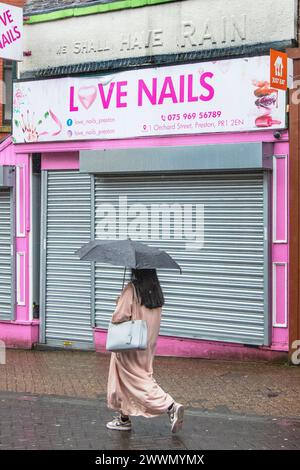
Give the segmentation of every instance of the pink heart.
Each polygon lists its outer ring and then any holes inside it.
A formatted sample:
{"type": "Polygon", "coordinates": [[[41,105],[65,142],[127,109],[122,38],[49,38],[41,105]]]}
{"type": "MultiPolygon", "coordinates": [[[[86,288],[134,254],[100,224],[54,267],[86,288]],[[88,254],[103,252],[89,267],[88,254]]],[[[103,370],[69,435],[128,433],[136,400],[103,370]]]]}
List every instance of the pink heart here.
{"type": "Polygon", "coordinates": [[[96,98],[97,94],[97,88],[94,86],[86,86],[80,88],[78,94],[80,102],[81,102],[85,109],[89,109],[94,102],[96,98]]]}

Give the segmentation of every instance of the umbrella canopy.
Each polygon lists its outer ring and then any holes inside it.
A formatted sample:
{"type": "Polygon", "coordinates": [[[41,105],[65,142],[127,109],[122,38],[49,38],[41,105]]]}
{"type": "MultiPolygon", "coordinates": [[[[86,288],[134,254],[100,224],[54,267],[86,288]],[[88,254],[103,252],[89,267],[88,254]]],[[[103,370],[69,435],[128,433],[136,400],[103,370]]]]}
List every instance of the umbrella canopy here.
{"type": "Polygon", "coordinates": [[[105,263],[117,266],[122,266],[133,269],[154,269],[158,268],[175,269],[182,270],[176,262],[169,254],[162,250],[152,247],[144,243],[128,239],[126,240],[95,240],[88,243],[75,252],[81,260],[105,263]]]}

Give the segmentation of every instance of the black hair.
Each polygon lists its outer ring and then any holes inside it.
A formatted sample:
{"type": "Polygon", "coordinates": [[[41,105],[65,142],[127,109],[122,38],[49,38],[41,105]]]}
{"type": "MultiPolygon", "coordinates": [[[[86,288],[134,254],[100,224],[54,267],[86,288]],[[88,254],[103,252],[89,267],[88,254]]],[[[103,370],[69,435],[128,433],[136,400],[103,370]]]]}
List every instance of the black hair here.
{"type": "Polygon", "coordinates": [[[131,282],[134,284],[140,304],[148,308],[152,309],[164,306],[164,297],[157,274],[156,269],[132,269],[131,276],[131,282]]]}

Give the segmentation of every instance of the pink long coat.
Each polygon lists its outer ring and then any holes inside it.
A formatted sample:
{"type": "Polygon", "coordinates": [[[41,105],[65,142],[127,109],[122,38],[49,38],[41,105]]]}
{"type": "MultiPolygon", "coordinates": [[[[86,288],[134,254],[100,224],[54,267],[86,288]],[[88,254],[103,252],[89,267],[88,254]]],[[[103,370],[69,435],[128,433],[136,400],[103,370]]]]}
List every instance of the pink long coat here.
{"type": "Polygon", "coordinates": [[[153,417],[165,413],[170,405],[174,402],[173,398],[158,385],[153,377],[153,362],[157,338],[159,333],[162,308],[149,309],[133,300],[133,286],[130,282],[122,292],[112,318],[112,323],[118,323],[129,320],[133,313],[133,318],[146,320],[148,331],[148,342],[146,350],[135,350],[111,354],[111,358],[109,370],[107,394],[107,403],[108,407],[119,411],[126,415],[135,416],[153,417]]]}

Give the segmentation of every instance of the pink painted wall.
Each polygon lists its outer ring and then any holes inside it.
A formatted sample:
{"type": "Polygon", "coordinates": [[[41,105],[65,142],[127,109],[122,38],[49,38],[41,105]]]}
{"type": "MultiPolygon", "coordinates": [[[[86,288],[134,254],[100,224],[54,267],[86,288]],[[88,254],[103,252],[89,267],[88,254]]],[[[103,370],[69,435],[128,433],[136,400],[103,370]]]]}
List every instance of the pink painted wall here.
{"type": "MultiPolygon", "coordinates": [[[[20,144],[15,145],[15,153],[31,153],[35,152],[40,153],[57,154],[65,152],[77,152],[81,150],[136,148],[170,146],[199,145],[220,144],[246,142],[271,142],[278,143],[278,140],[274,139],[273,132],[267,131],[259,132],[218,134],[209,134],[185,136],[157,137],[117,140],[93,141],[63,142],[20,144]]],[[[288,133],[283,133],[281,139],[282,143],[288,141],[288,133]]]]}
{"type": "MultiPolygon", "coordinates": [[[[286,361],[286,354],[282,351],[276,351],[266,347],[257,348],[253,348],[237,344],[212,341],[198,340],[163,336],[159,336],[156,348],[156,355],[161,356],[186,357],[196,357],[205,359],[226,360],[273,361],[286,361]]],[[[99,328],[94,329],[94,339],[95,347],[97,352],[110,354],[106,350],[106,343],[107,331],[99,328]]]]}
{"type": "MultiPolygon", "coordinates": [[[[152,146],[170,146],[201,145],[248,142],[274,142],[274,155],[279,156],[285,155],[287,157],[276,159],[276,191],[272,191],[272,205],[276,210],[276,222],[273,227],[272,236],[274,240],[272,244],[272,268],[270,273],[273,287],[275,287],[270,305],[270,313],[273,317],[272,338],[272,344],[270,350],[286,351],[288,347],[288,324],[285,324],[288,314],[287,284],[288,242],[288,206],[282,203],[283,198],[288,199],[288,182],[287,178],[288,162],[288,133],[283,134],[280,142],[273,137],[273,132],[267,131],[248,133],[204,135],[164,137],[153,137],[136,139],[101,141],[49,143],[21,144],[15,146],[15,152],[19,155],[31,152],[43,153],[42,169],[64,170],[71,169],[79,169],[79,151],[85,149],[140,148],[152,146]],[[276,240],[281,235],[286,233],[286,240],[276,240]]],[[[193,355],[203,355],[203,344],[209,342],[197,341],[191,346],[191,340],[185,340],[174,338],[165,338],[160,341],[158,351],[164,354],[174,350],[174,341],[180,341],[180,350],[184,356],[183,350],[193,351],[193,355]],[[184,341],[186,346],[181,346],[184,341]]],[[[95,344],[99,346],[99,330],[95,329],[95,344]]],[[[225,348],[221,343],[213,343],[215,348],[225,348]]],[[[260,348],[266,350],[269,348],[260,348]]]]}
{"type": "Polygon", "coordinates": [[[62,169],[67,170],[79,170],[79,152],[61,152],[59,153],[45,153],[42,158],[41,167],[42,170],[58,170],[62,169]]]}
{"type": "Polygon", "coordinates": [[[35,320],[31,322],[29,321],[17,321],[11,322],[0,322],[0,336],[1,340],[5,342],[6,347],[10,348],[14,348],[31,349],[33,345],[38,342],[39,336],[39,321],[35,320]]]}

